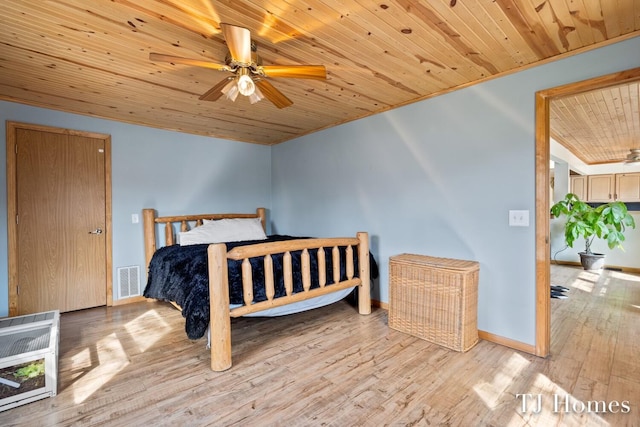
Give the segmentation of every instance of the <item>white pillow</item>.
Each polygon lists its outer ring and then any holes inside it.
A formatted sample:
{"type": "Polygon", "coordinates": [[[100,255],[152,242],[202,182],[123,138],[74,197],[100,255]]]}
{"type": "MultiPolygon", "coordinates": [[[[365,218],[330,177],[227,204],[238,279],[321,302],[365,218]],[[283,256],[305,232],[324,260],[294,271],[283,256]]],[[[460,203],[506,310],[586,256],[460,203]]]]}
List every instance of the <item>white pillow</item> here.
{"type": "Polygon", "coordinates": [[[252,240],[264,240],[267,238],[259,218],[234,218],[232,219],[210,220],[204,220],[202,225],[186,232],[179,233],[179,245],[208,244],[252,240]]]}

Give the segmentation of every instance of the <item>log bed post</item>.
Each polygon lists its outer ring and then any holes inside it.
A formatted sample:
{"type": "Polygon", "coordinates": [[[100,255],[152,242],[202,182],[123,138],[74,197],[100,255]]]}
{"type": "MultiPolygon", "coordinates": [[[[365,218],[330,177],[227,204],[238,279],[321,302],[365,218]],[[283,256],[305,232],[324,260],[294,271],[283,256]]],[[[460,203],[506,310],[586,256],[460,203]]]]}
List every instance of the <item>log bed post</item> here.
{"type": "Polygon", "coordinates": [[[155,221],[156,213],[154,209],[145,208],[142,212],[143,214],[144,245],[145,247],[145,256],[146,266],[148,267],[150,263],[152,257],[156,250],[156,226],[155,221]]]}
{"type": "Polygon", "coordinates": [[[368,233],[364,232],[358,232],[357,237],[359,241],[358,250],[359,272],[359,276],[361,283],[358,293],[358,305],[359,313],[363,315],[370,314],[371,312],[370,278],[369,247],[368,233]]]}
{"type": "Polygon", "coordinates": [[[266,215],[266,209],[262,207],[260,207],[256,209],[256,213],[260,219],[263,229],[265,232],[266,233],[267,232],[266,215]]]}
{"type": "Polygon", "coordinates": [[[229,303],[229,292],[228,277],[227,252],[225,244],[213,244],[208,246],[209,277],[210,321],[209,327],[211,336],[211,369],[214,371],[223,371],[228,369],[232,366],[231,355],[231,323],[229,303]]]}

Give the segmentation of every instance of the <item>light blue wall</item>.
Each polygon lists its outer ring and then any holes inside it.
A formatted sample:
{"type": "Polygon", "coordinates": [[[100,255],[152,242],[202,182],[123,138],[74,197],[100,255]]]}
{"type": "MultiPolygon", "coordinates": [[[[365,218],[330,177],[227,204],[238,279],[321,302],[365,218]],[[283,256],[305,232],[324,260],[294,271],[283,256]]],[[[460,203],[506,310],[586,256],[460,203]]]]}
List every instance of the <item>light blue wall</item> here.
{"type": "Polygon", "coordinates": [[[373,298],[388,302],[388,260],[390,256],[405,252],[480,261],[478,329],[529,344],[535,344],[535,142],[535,91],[640,66],[640,37],[534,68],[300,138],[274,147],[272,151],[273,219],[277,232],[321,236],[351,235],[360,230],[369,231],[372,242],[372,252],[381,266],[381,280],[373,298]],[[530,211],[531,227],[508,227],[509,209],[530,211]]]}
{"type": "MultiPolygon", "coordinates": [[[[142,223],[132,224],[130,216],[146,207],[156,208],[161,215],[233,211],[253,213],[258,206],[269,208],[271,202],[270,147],[229,141],[160,130],[0,101],[0,133],[5,136],[6,120],[110,134],[112,143],[112,202],[114,290],[118,281],[114,273],[117,267],[135,265],[141,266],[142,280],[146,281],[142,223]]],[[[2,136],[0,149],[0,246],[3,250],[0,259],[0,317],[8,315],[7,227],[6,158],[6,139],[2,136]]]]}

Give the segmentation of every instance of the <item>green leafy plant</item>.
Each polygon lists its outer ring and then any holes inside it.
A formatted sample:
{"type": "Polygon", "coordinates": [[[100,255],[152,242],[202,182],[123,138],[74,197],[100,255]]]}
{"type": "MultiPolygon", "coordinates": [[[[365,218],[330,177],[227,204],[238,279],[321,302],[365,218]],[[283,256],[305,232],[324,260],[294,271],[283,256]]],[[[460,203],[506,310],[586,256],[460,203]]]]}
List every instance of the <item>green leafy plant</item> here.
{"type": "Polygon", "coordinates": [[[42,375],[44,375],[44,362],[35,362],[17,369],[14,375],[15,377],[32,378],[42,375]]]}
{"type": "Polygon", "coordinates": [[[618,201],[608,203],[593,207],[582,201],[573,193],[568,193],[564,199],[551,206],[551,213],[556,217],[566,216],[565,230],[565,239],[568,246],[572,247],[575,240],[579,238],[585,238],[585,253],[592,254],[591,247],[593,240],[597,237],[606,241],[610,249],[619,248],[623,250],[622,243],[625,239],[624,232],[627,227],[635,228],[634,218],[629,214],[625,203],[618,201]]]}

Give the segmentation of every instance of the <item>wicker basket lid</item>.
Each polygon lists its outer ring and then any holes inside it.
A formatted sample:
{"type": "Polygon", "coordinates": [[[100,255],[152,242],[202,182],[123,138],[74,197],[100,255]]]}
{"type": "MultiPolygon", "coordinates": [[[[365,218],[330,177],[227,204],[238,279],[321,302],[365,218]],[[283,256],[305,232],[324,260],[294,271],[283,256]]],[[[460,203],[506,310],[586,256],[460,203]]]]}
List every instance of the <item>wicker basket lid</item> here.
{"type": "Polygon", "coordinates": [[[479,268],[479,263],[475,261],[446,258],[404,253],[402,254],[390,257],[390,261],[403,262],[423,266],[435,267],[436,268],[463,271],[475,270],[479,268]]]}

